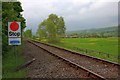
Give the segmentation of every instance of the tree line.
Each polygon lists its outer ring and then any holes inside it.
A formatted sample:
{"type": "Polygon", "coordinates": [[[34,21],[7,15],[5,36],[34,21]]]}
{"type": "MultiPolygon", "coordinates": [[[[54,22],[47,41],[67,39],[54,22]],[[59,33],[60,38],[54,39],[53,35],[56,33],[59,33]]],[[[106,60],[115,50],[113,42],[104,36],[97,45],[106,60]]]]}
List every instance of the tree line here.
{"type": "Polygon", "coordinates": [[[78,33],[66,34],[66,36],[64,37],[69,38],[101,38],[114,37],[118,37],[118,32],[116,31],[117,32],[112,31],[110,32],[106,32],[92,33],[78,33]]]}

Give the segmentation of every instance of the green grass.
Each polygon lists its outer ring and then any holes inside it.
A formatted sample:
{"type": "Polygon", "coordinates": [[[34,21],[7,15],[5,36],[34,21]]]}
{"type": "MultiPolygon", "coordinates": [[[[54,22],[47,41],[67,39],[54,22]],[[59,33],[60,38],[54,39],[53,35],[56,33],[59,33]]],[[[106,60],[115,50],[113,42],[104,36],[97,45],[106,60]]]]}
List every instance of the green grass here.
{"type": "Polygon", "coordinates": [[[72,39],[63,39],[61,43],[63,43],[58,45],[60,45],[75,46],[81,48],[93,49],[99,51],[106,52],[112,54],[118,54],[118,39],[116,38],[75,38],[77,39],[74,38],[72,39]]]}
{"type": "Polygon", "coordinates": [[[5,78],[24,78],[26,75],[26,71],[24,69],[16,72],[17,71],[13,71],[17,68],[15,67],[18,66],[22,65],[25,61],[22,56],[21,53],[22,53],[21,48],[21,46],[17,46],[16,49],[17,58],[15,58],[14,49],[13,47],[8,53],[7,53],[3,59],[3,73],[2,77],[5,78]]]}
{"type": "Polygon", "coordinates": [[[0,53],[0,80],[2,79],[2,57],[0,53]]]}
{"type": "Polygon", "coordinates": [[[53,45],[61,47],[75,51],[79,52],[83,54],[87,54],[88,55],[93,56],[104,59],[109,60],[114,62],[118,62],[118,57],[117,59],[118,53],[118,38],[66,38],[62,39],[60,43],[51,44],[53,45]],[[111,55],[109,58],[104,54],[89,53],[82,52],[78,50],[74,49],[74,47],[85,49],[98,51],[101,52],[107,53],[111,55]]]}

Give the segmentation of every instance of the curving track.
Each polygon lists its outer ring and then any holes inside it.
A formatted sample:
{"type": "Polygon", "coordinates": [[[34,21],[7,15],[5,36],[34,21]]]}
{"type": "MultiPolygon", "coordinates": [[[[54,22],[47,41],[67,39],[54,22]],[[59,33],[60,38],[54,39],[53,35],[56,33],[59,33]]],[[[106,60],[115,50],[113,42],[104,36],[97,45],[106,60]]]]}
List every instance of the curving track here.
{"type": "Polygon", "coordinates": [[[81,69],[85,68],[83,69],[88,73],[87,75],[89,76],[98,77],[102,79],[109,78],[117,78],[119,77],[118,72],[118,67],[120,67],[120,66],[119,64],[107,61],[100,59],[96,59],[98,58],[88,56],[74,52],[60,48],[48,45],[49,44],[46,44],[34,41],[28,41],[31,43],[43,49],[56,56],[63,59],[64,60],[75,66],[76,64],[77,68],[83,68],[81,69]]]}

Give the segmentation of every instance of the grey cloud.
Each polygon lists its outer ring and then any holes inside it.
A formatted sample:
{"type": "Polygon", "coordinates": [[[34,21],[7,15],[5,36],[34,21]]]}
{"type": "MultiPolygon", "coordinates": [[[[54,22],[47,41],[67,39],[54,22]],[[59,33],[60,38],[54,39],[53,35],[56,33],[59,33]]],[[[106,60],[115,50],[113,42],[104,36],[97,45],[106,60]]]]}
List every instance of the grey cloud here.
{"type": "Polygon", "coordinates": [[[98,4],[98,2],[91,2],[81,3],[79,2],[75,4],[73,1],[75,0],[52,0],[50,1],[46,0],[44,1],[38,1],[26,2],[22,1],[22,3],[24,10],[24,15],[27,20],[27,29],[32,29],[34,33],[37,30],[38,26],[39,23],[43,20],[47,18],[47,17],[50,13],[54,13],[60,16],[63,16],[65,20],[66,24],[67,31],[76,30],[86,29],[90,28],[101,27],[105,27],[110,26],[117,25],[117,19],[118,15],[117,8],[117,2],[103,2],[102,4],[98,4]]]}

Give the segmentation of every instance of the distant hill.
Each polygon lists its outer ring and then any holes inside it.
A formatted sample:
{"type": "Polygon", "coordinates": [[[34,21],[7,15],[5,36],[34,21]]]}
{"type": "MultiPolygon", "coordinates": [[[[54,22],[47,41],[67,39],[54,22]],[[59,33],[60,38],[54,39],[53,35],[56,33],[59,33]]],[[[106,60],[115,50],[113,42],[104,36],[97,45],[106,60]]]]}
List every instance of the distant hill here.
{"type": "Polygon", "coordinates": [[[114,27],[110,27],[100,28],[95,28],[83,30],[69,31],[66,32],[66,35],[71,35],[76,34],[80,36],[81,35],[90,34],[88,35],[93,34],[103,34],[107,36],[107,35],[112,36],[117,36],[118,31],[118,27],[116,26],[112,26],[114,27]]]}
{"type": "Polygon", "coordinates": [[[113,32],[118,30],[118,27],[114,26],[115,27],[111,27],[99,28],[95,28],[83,30],[70,31],[65,32],[68,34],[79,33],[77,34],[82,33],[96,33],[109,32],[113,32]]]}

